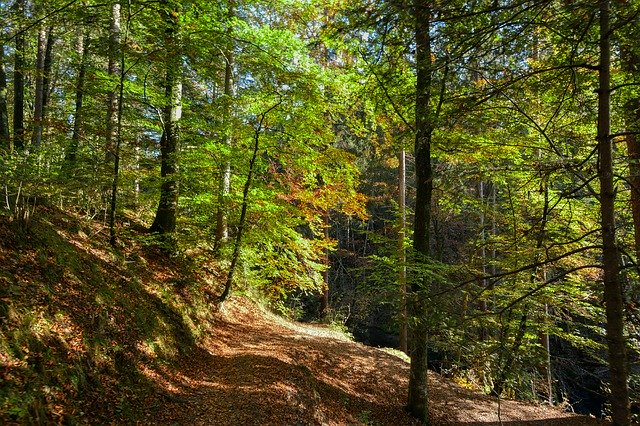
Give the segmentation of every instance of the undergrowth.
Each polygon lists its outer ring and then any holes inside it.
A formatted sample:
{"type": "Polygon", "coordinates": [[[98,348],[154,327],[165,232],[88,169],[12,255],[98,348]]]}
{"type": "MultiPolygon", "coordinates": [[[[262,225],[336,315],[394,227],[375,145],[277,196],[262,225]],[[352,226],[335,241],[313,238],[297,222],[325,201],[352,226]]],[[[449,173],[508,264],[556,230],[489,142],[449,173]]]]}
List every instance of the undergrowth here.
{"type": "Polygon", "coordinates": [[[215,293],[217,284],[215,267],[198,267],[190,256],[169,253],[149,240],[149,235],[130,231],[117,251],[108,246],[108,233],[103,225],[50,207],[38,206],[26,228],[7,213],[0,216],[0,423],[74,423],[89,416],[92,422],[127,422],[144,421],[145,411],[135,407],[146,407],[149,411],[162,402],[162,391],[151,377],[153,369],[162,368],[194,349],[212,319],[210,294],[215,293]]]}

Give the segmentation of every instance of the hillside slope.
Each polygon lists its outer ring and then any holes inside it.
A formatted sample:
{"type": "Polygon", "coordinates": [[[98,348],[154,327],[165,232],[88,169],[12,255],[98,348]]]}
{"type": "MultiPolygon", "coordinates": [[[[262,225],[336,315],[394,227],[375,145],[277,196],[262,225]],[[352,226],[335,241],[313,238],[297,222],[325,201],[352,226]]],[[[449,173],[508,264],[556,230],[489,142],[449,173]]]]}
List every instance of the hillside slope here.
{"type": "MultiPolygon", "coordinates": [[[[27,228],[0,215],[0,424],[40,423],[140,424],[263,425],[341,425],[346,424],[391,425],[414,424],[403,410],[407,384],[408,362],[390,353],[349,341],[323,327],[290,323],[268,313],[243,298],[233,298],[217,312],[212,309],[211,295],[218,292],[216,264],[193,260],[194,255],[169,256],[158,249],[145,234],[128,230],[122,246],[114,251],[106,244],[108,237],[103,224],[41,205],[27,228]]],[[[430,377],[433,424],[489,424],[574,425],[598,424],[595,420],[563,413],[559,410],[506,401],[500,403],[500,418],[497,400],[462,389],[435,374],[430,377]]]]}

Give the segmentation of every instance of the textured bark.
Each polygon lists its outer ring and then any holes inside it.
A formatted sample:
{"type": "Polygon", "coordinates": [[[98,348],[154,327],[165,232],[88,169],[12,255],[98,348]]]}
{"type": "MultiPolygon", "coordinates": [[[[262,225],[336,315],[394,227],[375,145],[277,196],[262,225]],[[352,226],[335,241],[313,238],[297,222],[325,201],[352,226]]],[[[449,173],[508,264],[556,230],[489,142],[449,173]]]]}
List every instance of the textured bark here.
{"type": "Polygon", "coordinates": [[[622,287],[619,272],[619,255],[616,243],[615,220],[615,196],[613,166],[613,156],[610,119],[611,39],[609,0],[601,0],[599,4],[600,38],[599,46],[600,50],[598,101],[598,131],[597,136],[599,159],[598,176],[600,183],[601,220],[603,249],[602,256],[604,279],[604,298],[606,314],[606,334],[610,375],[610,400],[613,423],[618,426],[630,425],[630,414],[627,365],[626,360],[626,340],[624,334],[624,317],[622,287]]]}
{"type": "Polygon", "coordinates": [[[178,14],[176,10],[168,11],[168,1],[163,1],[163,16],[166,24],[165,35],[165,47],[167,54],[165,89],[165,105],[163,109],[163,133],[161,139],[161,172],[162,182],[160,190],[160,200],[153,224],[149,231],[164,234],[173,233],[176,225],[177,205],[178,201],[177,158],[179,146],[179,122],[182,110],[182,84],[181,61],[177,38],[178,26],[178,14]]]}
{"type": "MultiPolygon", "coordinates": [[[[432,189],[431,141],[433,129],[431,109],[431,42],[429,33],[431,16],[430,5],[419,1],[414,5],[417,74],[416,89],[415,128],[416,132],[415,143],[416,195],[413,245],[417,263],[424,263],[430,256],[430,228],[432,189]]],[[[426,319],[428,311],[423,289],[427,283],[421,282],[414,278],[409,289],[408,302],[408,312],[412,325],[410,331],[410,360],[411,358],[407,409],[410,414],[425,424],[429,424],[427,374],[428,370],[427,355],[427,332],[426,319]]]]}
{"type": "MultiPolygon", "coordinates": [[[[25,86],[24,79],[25,63],[24,59],[25,41],[24,34],[20,29],[15,37],[14,68],[14,97],[13,120],[13,129],[14,137],[13,144],[15,150],[22,151],[25,147],[24,139],[25,135],[24,126],[24,90],[25,86]]],[[[24,19],[24,10],[25,0],[15,0],[14,9],[16,15],[16,19],[20,20],[24,19]]]]}
{"type": "Polygon", "coordinates": [[[7,100],[7,83],[4,65],[4,45],[0,43],[0,151],[9,152],[11,151],[11,146],[7,100]]]}

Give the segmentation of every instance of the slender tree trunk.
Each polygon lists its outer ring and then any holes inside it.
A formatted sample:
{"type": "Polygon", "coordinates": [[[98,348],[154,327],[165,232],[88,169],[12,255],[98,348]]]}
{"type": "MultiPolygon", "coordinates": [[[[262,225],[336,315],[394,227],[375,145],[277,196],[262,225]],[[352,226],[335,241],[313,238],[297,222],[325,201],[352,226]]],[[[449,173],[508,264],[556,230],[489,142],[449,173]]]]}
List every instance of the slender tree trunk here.
{"type": "MultiPolygon", "coordinates": [[[[547,397],[547,402],[551,405],[553,405],[554,401],[552,365],[551,362],[551,350],[550,337],[549,333],[546,332],[541,335],[541,343],[545,351],[546,356],[545,361],[546,385],[548,390],[547,397]]],[[[545,304],[544,308],[544,312],[546,320],[550,317],[550,313],[548,304],[545,304]]],[[[543,273],[543,278],[546,282],[546,273],[543,273]]]]}
{"type": "MultiPolygon", "coordinates": [[[[330,306],[329,305],[329,269],[330,265],[329,258],[329,248],[325,248],[324,259],[325,269],[323,272],[323,283],[322,290],[320,296],[320,302],[319,313],[320,317],[324,318],[328,315],[330,306]]],[[[327,241],[329,237],[329,229],[330,223],[329,210],[324,211],[324,237],[327,241]]]]}
{"type": "Polygon", "coordinates": [[[260,135],[264,126],[264,121],[268,113],[278,107],[281,102],[278,102],[260,115],[260,119],[254,133],[254,142],[253,149],[249,164],[249,168],[243,189],[243,193],[241,209],[237,232],[235,236],[234,249],[231,258],[231,263],[223,291],[218,299],[218,303],[222,304],[230,294],[232,288],[234,276],[239,258],[241,245],[244,232],[249,201],[249,193],[252,183],[255,166],[259,151],[259,147],[260,135]]]}
{"type": "Polygon", "coordinates": [[[53,46],[55,42],[54,26],[49,26],[47,30],[47,37],[43,68],[43,94],[42,105],[43,109],[42,114],[42,120],[46,119],[47,108],[50,97],[51,89],[52,91],[51,73],[53,61],[52,54],[53,56],[53,46]]]}
{"type": "Polygon", "coordinates": [[[41,24],[38,32],[37,53],[35,79],[35,94],[34,105],[33,128],[31,139],[31,144],[35,147],[40,145],[42,138],[42,122],[43,112],[44,90],[43,82],[44,74],[44,60],[46,48],[46,40],[47,40],[45,27],[41,24]]]}
{"type": "Polygon", "coordinates": [[[87,29],[82,29],[78,35],[76,49],[80,58],[79,61],[76,83],[75,104],[75,109],[73,131],[71,141],[65,156],[65,165],[68,174],[74,169],[77,156],[77,152],[81,138],[83,137],[83,131],[84,115],[83,104],[85,85],[85,79],[88,55],[89,38],[87,29]]]}
{"type": "MultiPolygon", "coordinates": [[[[163,134],[161,140],[161,172],[162,182],[160,190],[160,199],[155,218],[149,231],[164,234],[169,234],[175,232],[178,198],[177,159],[179,144],[179,122],[182,110],[182,87],[181,58],[177,40],[178,24],[177,11],[170,11],[164,8],[163,13],[166,25],[165,36],[165,47],[167,54],[165,89],[165,105],[163,109],[164,123],[163,134]]],[[[163,6],[168,9],[168,1],[163,1],[163,6]]]]}
{"type": "MultiPolygon", "coordinates": [[[[231,165],[230,158],[233,141],[233,132],[232,103],[235,94],[233,76],[234,58],[233,47],[225,51],[225,71],[224,84],[225,106],[223,114],[224,125],[224,140],[228,153],[221,168],[221,177],[219,182],[218,195],[218,206],[216,214],[216,230],[215,237],[214,250],[217,254],[223,243],[228,237],[228,231],[226,214],[227,206],[227,198],[230,191],[231,171],[231,165]]],[[[230,0],[228,16],[229,22],[234,16],[234,2],[230,0]]],[[[231,24],[227,33],[230,35],[231,24]]]]}
{"type": "MultiPolygon", "coordinates": [[[[629,166],[630,200],[634,230],[634,241],[636,257],[636,262],[640,262],[640,134],[640,97],[636,96],[632,96],[624,105],[627,136],[626,141],[629,166]]],[[[640,75],[640,55],[634,52],[634,47],[624,44],[621,48],[622,67],[632,78],[640,75]]]]}
{"type": "Polygon", "coordinates": [[[600,48],[598,101],[598,132],[597,136],[599,159],[598,175],[600,183],[601,220],[603,249],[602,257],[604,277],[604,298],[606,314],[606,334],[610,375],[610,400],[613,421],[616,426],[625,426],[630,424],[629,392],[627,383],[628,377],[626,358],[626,340],[624,334],[624,318],[622,288],[619,272],[619,255],[616,243],[615,218],[615,195],[613,169],[613,157],[610,124],[611,36],[609,0],[601,0],[599,4],[600,38],[599,46],[600,48]]]}
{"type": "Polygon", "coordinates": [[[16,0],[14,7],[16,14],[16,19],[20,21],[19,31],[15,38],[14,69],[14,100],[13,117],[14,149],[18,151],[23,151],[25,147],[24,110],[24,81],[25,63],[24,59],[25,43],[24,33],[21,32],[22,21],[24,17],[25,0],[16,0]]]}
{"type": "MultiPolygon", "coordinates": [[[[640,262],[640,141],[638,135],[634,134],[628,134],[626,140],[629,163],[630,199],[633,224],[634,226],[634,241],[636,257],[636,262],[640,262]]],[[[627,102],[628,113],[635,115],[635,120],[631,123],[636,123],[640,118],[640,103],[638,99],[627,102]]],[[[627,130],[635,132],[640,131],[640,125],[628,123],[627,130]]]]}
{"type": "MultiPolygon", "coordinates": [[[[426,261],[430,256],[430,229],[432,190],[431,140],[433,128],[431,108],[431,82],[432,78],[431,61],[431,45],[430,32],[431,10],[427,2],[418,1],[414,7],[416,48],[416,64],[417,68],[415,122],[416,137],[415,142],[416,196],[413,246],[417,264],[426,265],[426,261]]],[[[410,337],[410,360],[411,358],[407,408],[409,413],[424,424],[429,424],[428,401],[428,372],[427,351],[428,329],[426,323],[428,311],[427,302],[424,296],[426,283],[421,279],[414,278],[411,282],[408,307],[408,312],[411,319],[410,337]]]]}
{"type": "Polygon", "coordinates": [[[124,92],[125,68],[125,60],[124,51],[120,50],[121,60],[119,71],[120,73],[118,88],[118,94],[116,120],[116,137],[115,146],[111,193],[109,222],[110,226],[110,245],[115,247],[117,242],[116,226],[115,226],[117,206],[117,199],[119,180],[120,156],[122,137],[122,123],[124,92]]]}
{"type": "Polygon", "coordinates": [[[407,301],[407,280],[406,257],[406,251],[404,243],[406,232],[406,154],[404,149],[398,154],[399,160],[399,217],[398,250],[400,264],[398,280],[401,293],[400,324],[399,342],[401,351],[408,354],[408,324],[407,301]]]}
{"type": "Polygon", "coordinates": [[[105,161],[107,168],[115,161],[114,146],[116,137],[117,121],[117,113],[118,107],[117,102],[118,98],[116,88],[117,90],[119,72],[118,67],[121,31],[121,6],[119,2],[112,5],[111,24],[108,51],[108,66],[107,71],[109,78],[109,83],[111,86],[107,93],[107,110],[105,130],[105,161]]]}
{"type": "Polygon", "coordinates": [[[0,42],[0,151],[11,152],[11,144],[8,113],[7,92],[7,82],[4,64],[5,57],[4,56],[4,45],[0,42]]]}

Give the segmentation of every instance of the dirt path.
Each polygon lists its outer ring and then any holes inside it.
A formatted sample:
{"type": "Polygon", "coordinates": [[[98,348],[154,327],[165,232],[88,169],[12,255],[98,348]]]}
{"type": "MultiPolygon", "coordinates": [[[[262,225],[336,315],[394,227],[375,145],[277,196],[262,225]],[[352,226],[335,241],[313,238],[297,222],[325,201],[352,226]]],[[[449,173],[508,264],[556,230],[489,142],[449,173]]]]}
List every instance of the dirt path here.
{"type": "MultiPolygon", "coordinates": [[[[233,425],[412,425],[416,423],[402,410],[406,395],[408,364],[403,360],[387,352],[341,339],[339,335],[321,327],[285,323],[277,318],[257,312],[248,302],[234,300],[226,306],[205,348],[186,359],[177,371],[153,372],[153,378],[166,391],[164,409],[159,413],[149,413],[148,422],[160,424],[233,425]]],[[[602,424],[593,419],[571,415],[548,407],[538,407],[510,401],[502,401],[500,420],[496,400],[464,389],[448,382],[435,374],[430,377],[431,416],[435,425],[497,425],[501,419],[503,425],[589,425],[602,424]]]]}

